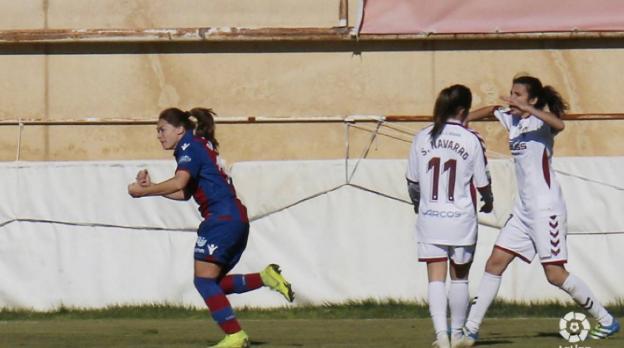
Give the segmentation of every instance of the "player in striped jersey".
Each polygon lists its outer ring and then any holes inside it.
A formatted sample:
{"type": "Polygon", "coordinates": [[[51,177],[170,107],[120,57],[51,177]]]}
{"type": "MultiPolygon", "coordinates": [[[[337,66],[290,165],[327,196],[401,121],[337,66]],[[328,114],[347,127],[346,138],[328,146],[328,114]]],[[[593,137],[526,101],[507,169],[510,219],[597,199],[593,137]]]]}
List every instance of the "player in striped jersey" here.
{"type": "Polygon", "coordinates": [[[456,339],[460,338],[469,303],[468,284],[468,273],[471,265],[477,237],[477,220],[475,183],[485,203],[481,211],[491,213],[493,200],[483,143],[476,132],[466,128],[463,124],[471,106],[472,96],[468,88],[461,85],[454,85],[442,90],[437,98],[434,109],[434,124],[421,130],[413,139],[408,162],[407,174],[408,190],[418,216],[416,229],[418,244],[419,261],[427,262],[428,280],[428,300],[436,337],[433,347],[449,347],[456,339]],[[450,271],[451,283],[447,300],[445,285],[447,272],[447,260],[450,260],[450,271]],[[451,310],[451,341],[447,334],[447,303],[451,310]]]}
{"type": "Polygon", "coordinates": [[[567,261],[566,235],[567,231],[566,208],[556,176],[551,166],[554,136],[565,128],[561,118],[567,108],[566,103],[555,89],[549,86],[543,86],[539,79],[529,76],[519,76],[514,79],[509,97],[503,98],[511,107],[503,108],[498,106],[481,108],[468,116],[468,121],[479,119],[493,114],[509,133],[509,145],[514,162],[518,189],[518,194],[511,216],[501,231],[486,265],[485,272],[480,284],[475,304],[471,308],[465,327],[461,346],[473,346],[478,336],[478,330],[488,308],[498,293],[503,272],[516,256],[529,263],[538,255],[548,281],[566,292],[599,322],[589,334],[594,339],[606,338],[619,330],[619,324],[598,301],[589,288],[582,280],[566,271],[564,265],[567,261]],[[543,110],[547,105],[548,111],[543,110]]]}
{"type": "Polygon", "coordinates": [[[210,311],[214,319],[227,336],[213,347],[220,348],[241,348],[249,346],[249,339],[246,333],[242,330],[226,296],[227,294],[248,292],[266,286],[280,293],[288,300],[292,302],[294,297],[290,284],[282,277],[278,265],[271,264],[259,273],[243,274],[227,274],[237,263],[246,247],[249,230],[249,222],[246,208],[237,197],[230,178],[224,171],[217,149],[219,144],[215,137],[215,124],[212,110],[203,108],[194,108],[189,113],[175,108],[170,108],[161,112],[157,126],[158,139],[165,150],[173,150],[178,165],[175,174],[172,178],[161,183],[152,183],[146,170],[138,173],[136,182],[128,186],[128,192],[132,197],[161,196],[176,200],[188,200],[192,195],[199,205],[199,211],[204,219],[198,229],[198,236],[194,251],[194,284],[210,311]]]}

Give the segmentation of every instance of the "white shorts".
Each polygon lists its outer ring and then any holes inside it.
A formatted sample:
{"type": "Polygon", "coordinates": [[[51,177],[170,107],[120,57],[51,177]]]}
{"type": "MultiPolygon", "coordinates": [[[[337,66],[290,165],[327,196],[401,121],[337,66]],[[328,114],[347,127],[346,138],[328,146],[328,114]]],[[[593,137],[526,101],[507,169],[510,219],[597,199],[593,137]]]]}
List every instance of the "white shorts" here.
{"type": "Polygon", "coordinates": [[[494,247],[510,253],[530,264],[537,253],[542,264],[563,264],[567,262],[567,244],[566,240],[567,232],[567,223],[565,215],[552,215],[538,216],[532,219],[526,218],[522,219],[512,214],[501,231],[496,242],[494,247]]]}
{"type": "Polygon", "coordinates": [[[454,264],[461,265],[470,263],[473,259],[475,249],[475,245],[467,246],[455,246],[435,244],[423,243],[418,242],[418,250],[417,250],[420,262],[432,262],[445,261],[449,258],[454,264]]]}

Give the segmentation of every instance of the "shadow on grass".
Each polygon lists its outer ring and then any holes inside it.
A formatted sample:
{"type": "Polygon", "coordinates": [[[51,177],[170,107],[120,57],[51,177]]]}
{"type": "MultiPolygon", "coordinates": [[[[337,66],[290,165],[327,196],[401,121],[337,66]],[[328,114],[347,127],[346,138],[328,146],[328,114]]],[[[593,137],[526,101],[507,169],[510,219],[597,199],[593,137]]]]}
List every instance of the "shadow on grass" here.
{"type": "Polygon", "coordinates": [[[536,334],[535,337],[547,337],[558,338],[562,338],[560,334],[555,332],[540,332],[536,334]]]}
{"type": "Polygon", "coordinates": [[[475,346],[493,346],[503,344],[509,344],[513,343],[512,341],[508,340],[488,340],[486,341],[478,341],[475,346]]]}

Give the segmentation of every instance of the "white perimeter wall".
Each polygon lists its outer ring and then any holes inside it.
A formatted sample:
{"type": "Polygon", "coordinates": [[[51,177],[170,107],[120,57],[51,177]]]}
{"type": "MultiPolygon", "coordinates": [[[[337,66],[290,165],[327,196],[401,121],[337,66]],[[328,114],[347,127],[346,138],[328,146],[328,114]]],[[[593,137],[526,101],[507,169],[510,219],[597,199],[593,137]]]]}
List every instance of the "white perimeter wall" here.
{"type": "MultiPolygon", "coordinates": [[[[174,161],[121,161],[117,162],[22,162],[0,163],[0,307],[52,309],[61,305],[96,308],[116,304],[166,303],[204,307],[192,284],[193,243],[200,218],[193,202],[177,202],[156,198],[131,199],[125,189],[139,169],[148,168],[156,181],[166,179],[174,170],[174,161]]],[[[426,269],[418,262],[413,232],[416,219],[406,193],[404,176],[406,160],[367,160],[360,162],[349,185],[345,185],[345,161],[328,161],[244,162],[233,165],[232,174],[239,194],[248,207],[253,221],[247,250],[234,272],[255,272],[272,262],[280,264],[297,294],[296,304],[318,304],[363,299],[423,300],[426,296],[426,269]]],[[[624,297],[623,258],[619,256],[624,247],[624,193],[618,173],[624,172],[624,157],[592,158],[556,158],[554,164],[568,204],[570,270],[584,279],[602,301],[611,302],[624,297]]],[[[471,275],[471,295],[475,294],[488,255],[498,232],[510,212],[515,192],[513,166],[511,160],[493,160],[490,165],[493,176],[495,199],[495,214],[480,216],[480,233],[476,258],[471,275]]],[[[512,300],[567,300],[565,293],[547,284],[539,263],[528,265],[518,260],[507,270],[499,296],[512,300]]],[[[286,305],[279,296],[265,289],[229,298],[235,306],[272,307],[286,305]]],[[[352,171],[357,162],[351,161],[348,169],[352,171]]]]}

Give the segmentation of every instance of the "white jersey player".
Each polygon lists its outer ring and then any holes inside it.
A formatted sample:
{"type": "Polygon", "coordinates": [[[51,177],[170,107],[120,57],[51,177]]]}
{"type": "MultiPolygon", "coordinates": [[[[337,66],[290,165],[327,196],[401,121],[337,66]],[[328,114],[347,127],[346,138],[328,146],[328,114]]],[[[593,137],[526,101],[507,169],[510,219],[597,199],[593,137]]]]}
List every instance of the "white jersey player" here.
{"type": "Polygon", "coordinates": [[[467,277],[472,260],[477,237],[476,184],[485,202],[482,211],[491,212],[493,199],[490,188],[490,181],[482,142],[477,133],[463,126],[463,122],[470,108],[472,97],[470,90],[463,85],[454,85],[442,90],[437,98],[434,110],[434,124],[423,129],[414,137],[409,156],[407,172],[408,190],[418,216],[417,231],[419,261],[427,262],[429,283],[428,288],[429,309],[432,317],[436,336],[434,347],[450,347],[451,343],[462,337],[462,329],[469,302],[467,277]],[[447,301],[445,285],[448,259],[451,260],[451,284],[447,301]],[[447,334],[447,305],[451,306],[451,340],[447,334]]]}
{"type": "Polygon", "coordinates": [[[508,131],[510,148],[514,163],[518,189],[518,193],[512,214],[500,233],[493,250],[486,264],[485,272],[479,288],[476,301],[470,311],[460,346],[472,346],[478,337],[478,330],[488,308],[496,296],[500,285],[502,274],[516,256],[527,262],[531,262],[537,254],[542,264],[548,281],[566,292],[598,321],[597,326],[590,332],[591,337],[598,339],[608,337],[619,330],[619,324],[596,299],[587,285],[579,278],[567,272],[564,265],[567,261],[566,235],[567,231],[566,208],[559,185],[551,165],[553,150],[554,136],[565,128],[561,117],[568,107],[559,94],[551,86],[543,86],[539,79],[527,75],[514,78],[509,98],[503,98],[511,107],[507,109],[496,106],[479,109],[468,116],[468,121],[478,119],[493,114],[508,131]],[[543,111],[547,105],[550,112],[543,111]]]}
{"type": "MultiPolygon", "coordinates": [[[[491,183],[487,171],[483,145],[477,133],[465,127],[460,120],[451,119],[446,121],[444,127],[436,138],[432,139],[433,125],[424,128],[413,139],[407,170],[407,180],[419,183],[420,196],[416,234],[419,243],[450,246],[474,246],[477,238],[477,221],[475,187],[486,187],[491,183]]],[[[425,255],[419,255],[419,261],[430,261],[436,259],[425,255]]],[[[456,260],[459,265],[467,263],[456,260]]]]}

